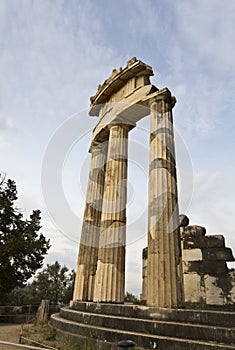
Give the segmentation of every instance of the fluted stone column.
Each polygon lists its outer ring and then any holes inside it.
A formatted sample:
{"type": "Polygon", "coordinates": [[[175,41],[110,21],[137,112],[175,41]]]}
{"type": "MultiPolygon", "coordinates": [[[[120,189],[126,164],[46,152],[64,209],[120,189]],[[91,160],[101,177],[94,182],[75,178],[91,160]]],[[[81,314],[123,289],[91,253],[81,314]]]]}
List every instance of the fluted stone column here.
{"type": "Polygon", "coordinates": [[[122,125],[111,125],[110,128],[108,152],[106,167],[106,171],[102,211],[101,222],[101,228],[97,268],[95,284],[94,301],[101,302],[111,302],[120,303],[124,302],[125,272],[125,255],[126,233],[126,208],[127,192],[126,181],[127,177],[128,135],[129,126],[120,124],[122,125]]]}
{"type": "Polygon", "coordinates": [[[86,203],[84,212],[84,216],[78,258],[78,265],[75,282],[73,300],[89,301],[93,300],[95,275],[97,266],[99,238],[100,234],[100,223],[104,188],[105,168],[107,153],[107,146],[108,142],[105,142],[95,147],[91,150],[92,154],[86,199],[86,203]]]}
{"type": "Polygon", "coordinates": [[[178,201],[176,171],[174,138],[172,114],[172,108],[175,103],[175,99],[167,88],[158,92],[160,93],[150,102],[151,115],[150,119],[150,159],[149,182],[149,207],[148,230],[148,254],[147,277],[147,304],[150,306],[166,308],[177,308],[182,306],[183,300],[183,280],[180,241],[179,224],[178,201]]]}

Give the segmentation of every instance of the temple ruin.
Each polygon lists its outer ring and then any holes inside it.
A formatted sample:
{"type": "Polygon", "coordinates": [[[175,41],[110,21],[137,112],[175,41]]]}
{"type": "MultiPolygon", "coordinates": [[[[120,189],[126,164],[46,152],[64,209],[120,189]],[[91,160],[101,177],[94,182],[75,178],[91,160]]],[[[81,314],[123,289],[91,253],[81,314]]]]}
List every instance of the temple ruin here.
{"type": "Polygon", "coordinates": [[[233,326],[235,322],[235,272],[228,269],[226,261],[234,261],[231,249],[225,247],[224,237],[220,235],[206,235],[206,229],[197,225],[189,225],[188,217],[179,215],[173,120],[172,112],[176,99],[167,88],[159,89],[149,81],[154,72],[151,67],[134,57],[128,61],[125,68],[114,69],[111,76],[100,85],[95,95],[91,99],[89,115],[98,118],[92,137],[89,151],[91,155],[90,167],[82,229],[78,257],[78,261],[73,298],[69,307],[62,308],[59,314],[52,315],[51,322],[57,329],[58,336],[68,339],[73,343],[85,340],[86,347],[105,350],[116,349],[118,340],[132,339],[140,349],[184,350],[188,349],[203,350],[225,350],[234,349],[235,330],[233,326]],[[128,151],[128,136],[138,121],[150,114],[150,124],[148,212],[148,245],[143,251],[143,288],[141,296],[142,305],[124,305],[126,237],[126,219],[128,151]],[[89,347],[88,339],[97,342],[89,347]]]}
{"type": "Polygon", "coordinates": [[[90,150],[92,154],[87,195],[78,261],[78,266],[73,300],[85,301],[124,303],[125,269],[126,213],[128,150],[128,132],[135,127],[136,122],[150,113],[149,200],[148,245],[148,280],[147,305],[156,307],[177,308],[183,306],[183,282],[180,241],[178,204],[172,109],[175,105],[176,99],[167,88],[160,90],[150,83],[149,77],[153,74],[153,68],[134,58],[127,62],[127,66],[123,69],[114,70],[112,76],[99,88],[95,96],[91,98],[90,116],[98,116],[99,120],[94,130],[90,150]]]}

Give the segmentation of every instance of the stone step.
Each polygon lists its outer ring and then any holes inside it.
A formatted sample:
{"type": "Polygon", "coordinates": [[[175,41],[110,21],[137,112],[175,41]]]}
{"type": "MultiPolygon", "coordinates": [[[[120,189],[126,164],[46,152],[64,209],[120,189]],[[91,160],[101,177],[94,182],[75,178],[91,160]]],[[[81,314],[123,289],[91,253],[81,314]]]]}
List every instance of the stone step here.
{"type": "Polygon", "coordinates": [[[235,325],[235,312],[227,311],[208,310],[184,309],[163,309],[152,308],[145,306],[140,305],[116,304],[106,304],[89,302],[85,302],[75,301],[70,306],[71,309],[99,314],[128,317],[143,319],[158,320],[196,324],[215,326],[230,327],[235,325]]]}
{"type": "MultiPolygon", "coordinates": [[[[136,343],[138,348],[145,349],[172,350],[226,350],[235,349],[235,345],[224,344],[220,343],[204,341],[186,339],[182,339],[175,337],[171,337],[149,334],[145,334],[137,332],[116,329],[96,326],[88,324],[84,324],[64,319],[58,314],[51,315],[51,325],[57,329],[59,334],[63,335],[63,337],[74,342],[80,342],[82,336],[91,341],[99,340],[103,345],[107,342],[113,345],[108,349],[117,349],[117,342],[121,340],[131,339],[136,343]]],[[[97,345],[94,348],[103,350],[105,348],[97,345]]]]}
{"type": "Polygon", "coordinates": [[[68,309],[70,308],[62,308],[60,312],[60,316],[65,319],[79,323],[93,325],[93,326],[111,328],[121,330],[131,331],[134,330],[139,333],[157,335],[172,337],[182,338],[186,339],[208,341],[212,340],[219,343],[225,343],[230,344],[235,342],[235,328],[194,324],[179,322],[156,320],[146,320],[128,317],[100,314],[68,309]]]}
{"type": "MultiPolygon", "coordinates": [[[[114,344],[107,341],[106,340],[104,341],[100,339],[88,338],[88,339],[83,336],[58,329],[57,330],[57,339],[62,339],[63,341],[66,340],[73,344],[79,344],[79,349],[83,349],[110,350],[117,350],[117,344],[114,344]]],[[[135,345],[134,350],[142,350],[144,349],[136,346],[135,345]]]]}

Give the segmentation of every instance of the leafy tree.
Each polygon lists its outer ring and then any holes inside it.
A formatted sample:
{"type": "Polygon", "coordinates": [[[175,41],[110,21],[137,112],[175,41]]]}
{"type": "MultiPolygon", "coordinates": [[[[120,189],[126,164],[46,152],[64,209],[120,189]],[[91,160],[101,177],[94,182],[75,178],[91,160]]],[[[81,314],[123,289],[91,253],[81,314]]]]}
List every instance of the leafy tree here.
{"type": "Polygon", "coordinates": [[[21,288],[16,288],[10,292],[5,300],[5,305],[13,305],[40,304],[42,299],[49,299],[53,303],[60,303],[67,304],[72,299],[73,289],[74,289],[75,271],[73,270],[69,272],[66,266],[61,267],[61,265],[56,261],[54,264],[48,265],[40,272],[35,276],[33,281],[26,286],[21,288]]]}
{"type": "Polygon", "coordinates": [[[138,297],[131,293],[127,291],[125,294],[124,301],[127,302],[135,304],[140,304],[140,299],[139,301],[138,297]]]}
{"type": "Polygon", "coordinates": [[[40,272],[36,276],[32,283],[28,285],[28,290],[30,299],[30,303],[39,303],[42,299],[46,299],[50,300],[50,302],[58,304],[59,303],[67,303],[71,300],[72,296],[75,276],[75,272],[73,270],[69,273],[68,269],[65,265],[61,266],[57,260],[54,264],[49,264],[40,272]]]}
{"type": "Polygon", "coordinates": [[[24,220],[22,213],[16,208],[15,203],[17,199],[17,194],[16,183],[12,180],[0,174],[0,295],[3,293],[8,293],[15,288],[24,286],[29,278],[33,276],[38,269],[42,267],[44,258],[50,246],[48,240],[39,232],[41,228],[40,223],[40,210],[34,210],[28,219],[24,220]]]}

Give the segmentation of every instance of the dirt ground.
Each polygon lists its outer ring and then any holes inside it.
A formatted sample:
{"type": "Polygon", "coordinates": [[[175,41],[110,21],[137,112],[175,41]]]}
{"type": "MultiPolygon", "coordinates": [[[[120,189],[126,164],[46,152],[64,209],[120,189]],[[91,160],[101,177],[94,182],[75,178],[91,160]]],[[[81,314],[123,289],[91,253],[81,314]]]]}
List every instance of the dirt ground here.
{"type": "MultiPolygon", "coordinates": [[[[45,341],[45,339],[43,339],[43,336],[48,335],[48,330],[50,333],[50,330],[47,325],[38,327],[32,324],[24,324],[23,329],[23,336],[26,337],[45,345],[47,344],[53,347],[56,342],[54,341],[45,341]],[[44,333],[43,331],[44,328],[44,333]]],[[[19,340],[21,332],[21,325],[19,324],[0,323],[0,341],[4,341],[19,344],[19,340]]],[[[20,347],[15,346],[5,345],[0,343],[0,350],[18,350],[23,349],[21,350],[25,349],[20,347]]],[[[27,343],[27,340],[23,339],[23,344],[27,344],[35,346],[37,344],[27,343]]],[[[44,346],[42,345],[40,346],[44,348],[44,346]]]]}
{"type": "MultiPolygon", "coordinates": [[[[55,331],[47,324],[34,325],[36,324],[23,324],[23,336],[32,340],[40,343],[43,348],[48,346],[56,349],[60,348],[62,350],[69,350],[73,349],[70,344],[65,341],[55,341],[55,331]]],[[[3,341],[19,344],[19,340],[21,332],[21,325],[19,324],[0,323],[0,342],[3,341]]],[[[20,350],[20,349],[24,350],[24,348],[20,348],[15,346],[4,345],[0,343],[0,350],[20,350]]],[[[23,343],[35,346],[37,345],[32,343],[27,343],[27,339],[23,339],[23,343]]]]}
{"type": "MultiPolygon", "coordinates": [[[[19,344],[19,338],[21,331],[21,325],[17,324],[10,324],[0,323],[0,341],[5,341],[19,344]]],[[[0,349],[3,350],[18,350],[16,349],[18,348],[1,344],[0,345],[0,349]]]]}

